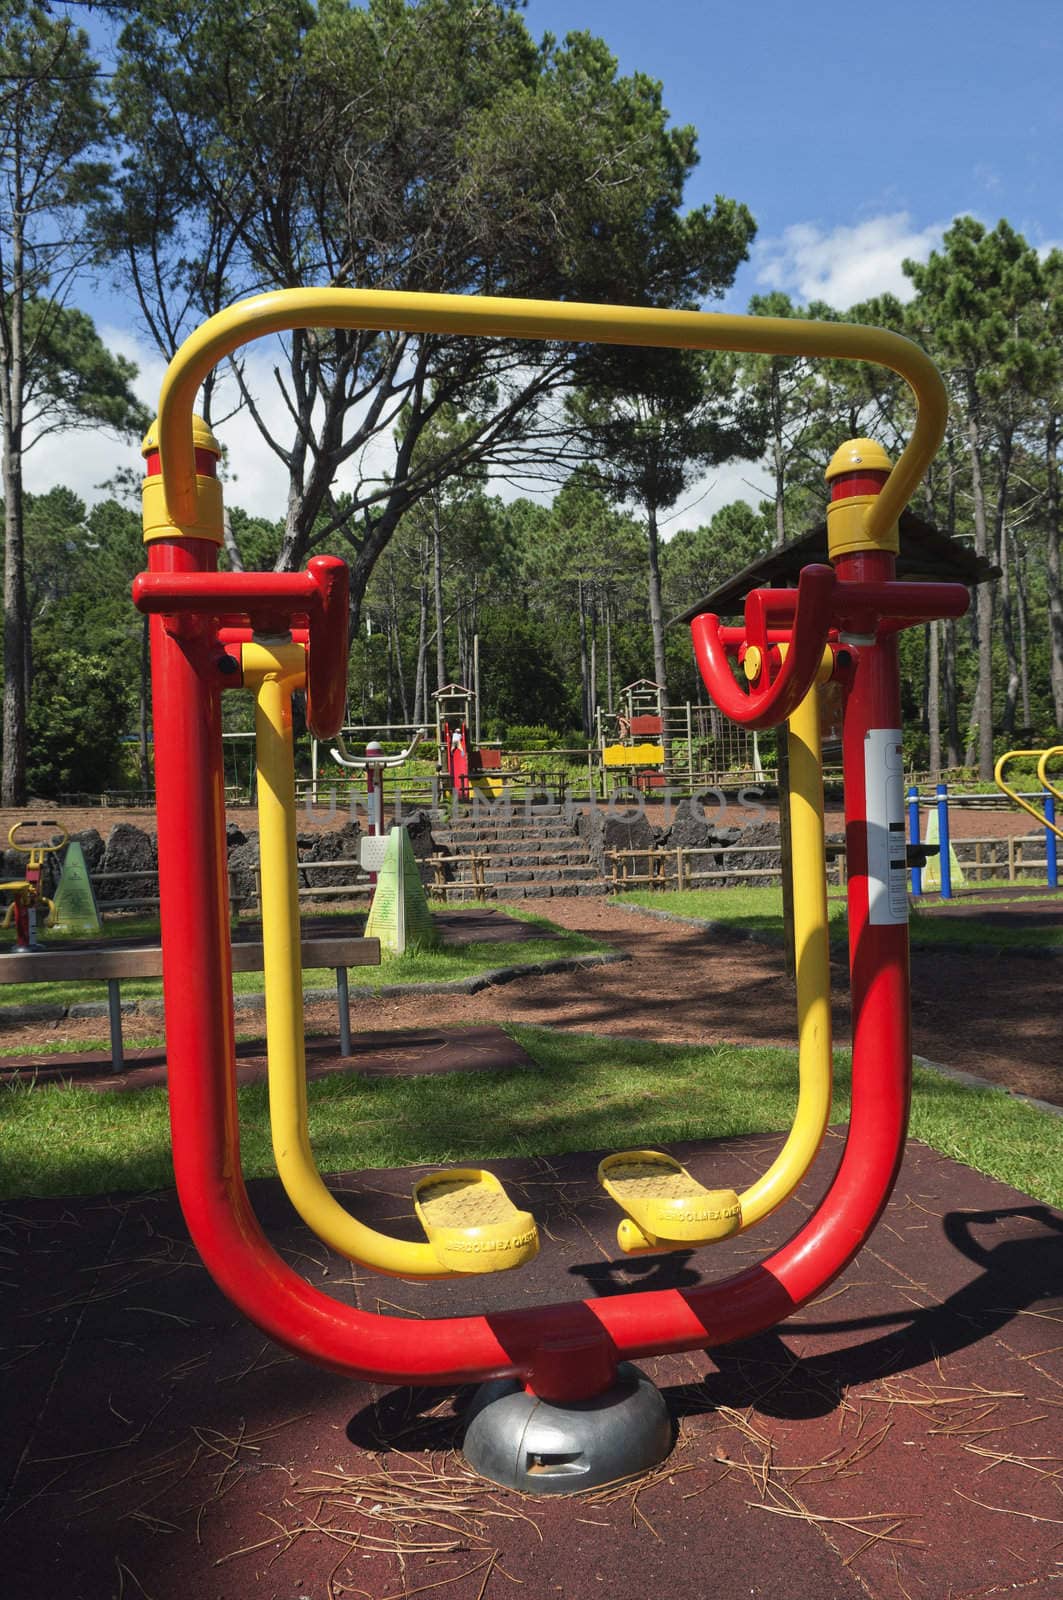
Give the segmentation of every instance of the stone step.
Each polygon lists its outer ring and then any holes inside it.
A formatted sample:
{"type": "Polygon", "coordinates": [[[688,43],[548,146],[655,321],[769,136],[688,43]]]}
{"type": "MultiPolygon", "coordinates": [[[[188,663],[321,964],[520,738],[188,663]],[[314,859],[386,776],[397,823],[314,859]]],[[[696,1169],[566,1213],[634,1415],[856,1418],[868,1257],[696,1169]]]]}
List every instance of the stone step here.
{"type": "Polygon", "coordinates": [[[500,900],[509,900],[529,898],[572,897],[579,895],[604,895],[609,888],[603,880],[597,879],[588,882],[553,881],[513,882],[488,886],[488,897],[500,900]]]}
{"type": "Polygon", "coordinates": [[[521,857],[530,862],[557,860],[570,857],[584,859],[590,857],[586,847],[578,841],[546,841],[538,840],[518,841],[503,839],[481,841],[457,842],[453,847],[453,853],[489,855],[493,857],[521,857]]]}
{"type": "Polygon", "coordinates": [[[574,830],[562,823],[541,828],[515,825],[509,827],[483,826],[476,828],[465,826],[433,829],[433,838],[438,841],[461,842],[477,842],[486,840],[541,841],[546,842],[574,840],[578,837],[574,830]]]}
{"type": "Polygon", "coordinates": [[[487,866],[484,870],[485,883],[491,883],[555,881],[567,882],[586,881],[599,878],[600,874],[592,864],[571,866],[567,865],[536,875],[524,867],[511,869],[501,866],[487,866]]]}
{"type": "Polygon", "coordinates": [[[459,858],[470,859],[475,856],[492,867],[540,867],[548,875],[557,867],[582,867],[591,865],[591,856],[583,850],[502,850],[467,846],[449,853],[459,858]]]}
{"type": "Polygon", "coordinates": [[[531,854],[519,852],[495,850],[488,852],[479,852],[485,855],[488,863],[492,868],[505,868],[515,871],[519,869],[539,869],[548,875],[552,870],[569,866],[582,866],[591,864],[589,857],[580,852],[562,852],[531,854]]]}
{"type": "Polygon", "coordinates": [[[573,815],[560,806],[541,806],[525,807],[523,803],[517,802],[507,809],[500,806],[496,809],[485,804],[475,809],[460,810],[456,813],[449,807],[439,809],[432,817],[433,827],[492,825],[512,825],[523,823],[531,826],[563,823],[573,826],[573,815]]]}
{"type": "Polygon", "coordinates": [[[550,854],[567,852],[570,847],[570,840],[544,840],[512,838],[441,838],[437,835],[435,839],[436,850],[445,853],[490,853],[507,850],[535,854],[545,853],[550,854]]]}

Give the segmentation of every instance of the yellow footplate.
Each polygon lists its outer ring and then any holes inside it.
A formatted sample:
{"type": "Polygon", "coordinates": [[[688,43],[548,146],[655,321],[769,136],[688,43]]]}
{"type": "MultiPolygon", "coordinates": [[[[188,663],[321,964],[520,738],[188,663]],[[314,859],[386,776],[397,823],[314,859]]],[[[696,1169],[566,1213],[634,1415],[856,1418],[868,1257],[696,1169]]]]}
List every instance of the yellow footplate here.
{"type": "Polygon", "coordinates": [[[667,1249],[718,1241],[736,1232],[741,1224],[741,1206],[737,1193],[732,1189],[708,1190],[671,1156],[653,1151],[630,1151],[607,1156],[598,1167],[599,1182],[627,1215],[617,1228],[618,1243],[625,1253],[667,1249]]]}
{"type": "Polygon", "coordinates": [[[517,1268],[537,1256],[539,1246],[537,1226],[531,1214],[515,1207],[499,1180],[490,1172],[480,1169],[449,1169],[419,1180],[414,1188],[415,1211],[441,1263],[453,1271],[466,1274],[481,1274],[517,1268]]]}

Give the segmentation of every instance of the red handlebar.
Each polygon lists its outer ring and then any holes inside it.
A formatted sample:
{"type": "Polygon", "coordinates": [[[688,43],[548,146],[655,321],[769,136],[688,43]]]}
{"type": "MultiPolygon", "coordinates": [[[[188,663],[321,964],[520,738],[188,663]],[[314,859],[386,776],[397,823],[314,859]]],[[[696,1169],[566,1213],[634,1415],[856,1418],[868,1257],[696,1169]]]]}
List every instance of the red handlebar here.
{"type": "Polygon", "coordinates": [[[307,684],[307,719],[311,732],[321,740],[333,739],[341,729],[345,704],[348,644],[347,622],[349,581],[347,565],[337,557],[323,555],[312,557],[303,573],[239,573],[151,571],[137,575],[132,587],[134,604],[145,613],[192,613],[224,619],[227,634],[244,619],[261,632],[290,627],[295,637],[305,628],[308,651],[307,684]]]}
{"type": "Polygon", "coordinates": [[[308,562],[308,571],[320,595],[320,605],[310,614],[307,681],[307,721],[311,731],[318,740],[331,740],[339,734],[343,724],[347,687],[349,575],[347,565],[337,557],[319,554],[308,562]]]}
{"type": "Polygon", "coordinates": [[[734,722],[756,728],[772,727],[786,720],[805,697],[815,681],[832,622],[835,574],[830,566],[812,564],[802,569],[797,590],[753,590],[747,598],[745,612],[745,640],[747,653],[755,648],[759,653],[759,678],[745,694],[734,680],[718,616],[707,612],[691,622],[693,646],[704,683],[717,707],[734,722]],[[790,624],[790,646],[776,672],[772,674],[779,657],[772,640],[772,624],[790,624]]]}

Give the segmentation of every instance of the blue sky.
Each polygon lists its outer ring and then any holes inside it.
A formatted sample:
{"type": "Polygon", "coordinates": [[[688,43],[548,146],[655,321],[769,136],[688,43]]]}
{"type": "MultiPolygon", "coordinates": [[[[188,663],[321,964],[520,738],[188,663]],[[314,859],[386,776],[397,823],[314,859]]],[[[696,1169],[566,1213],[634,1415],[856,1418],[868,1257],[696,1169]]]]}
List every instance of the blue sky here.
{"type": "Polygon", "coordinates": [[[1063,88],[1063,4],[1058,0],[927,0],[872,7],[804,0],[800,4],[769,0],[747,6],[713,0],[531,0],[525,18],[534,35],[585,28],[607,39],[625,72],[641,70],[660,80],[673,121],[697,127],[701,162],[688,189],[692,203],[709,203],[717,192],[745,201],[758,222],[758,243],[730,298],[729,309],[744,309],[750,295],[777,286],[803,301],[819,293],[841,307],[883,287],[901,287],[898,266],[905,253],[925,254],[954,215],[969,211],[991,223],[1004,215],[1037,246],[1063,241],[1063,88]],[[858,291],[847,301],[831,294],[852,284],[858,291]]]}
{"type": "MultiPolygon", "coordinates": [[[[1063,0],[926,0],[876,8],[818,0],[762,0],[757,6],[706,0],[530,0],[524,17],[534,37],[584,28],[606,39],[624,72],[641,70],[661,80],[672,121],[697,127],[701,160],[687,191],[691,204],[710,203],[716,192],[745,201],[758,222],[757,242],[724,305],[743,311],[751,295],[778,287],[801,303],[820,297],[842,309],[881,291],[908,292],[899,264],[906,255],[925,259],[954,215],[970,211],[991,225],[1004,215],[1039,248],[1063,243],[1063,0]]],[[[50,440],[27,457],[28,486],[36,491],[63,480],[91,500],[100,476],[100,440],[50,440]]],[[[136,336],[131,309],[108,293],[84,299],[109,342],[141,363],[141,392],[150,404],[157,395],[162,368],[136,336]]],[[[233,456],[254,452],[263,469],[235,486],[234,499],[252,510],[275,516],[285,496],[250,424],[235,422],[233,456]]],[[[696,521],[737,495],[756,499],[747,468],[736,463],[697,496],[696,521]]],[[[113,447],[114,462],[137,459],[123,446],[113,447]]]]}

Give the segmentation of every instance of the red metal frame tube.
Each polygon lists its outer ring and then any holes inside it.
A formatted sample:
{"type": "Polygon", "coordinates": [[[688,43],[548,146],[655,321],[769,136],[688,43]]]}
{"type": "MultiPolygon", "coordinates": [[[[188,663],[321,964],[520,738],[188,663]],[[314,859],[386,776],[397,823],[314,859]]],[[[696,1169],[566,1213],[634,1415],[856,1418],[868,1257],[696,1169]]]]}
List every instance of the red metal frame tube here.
{"type": "MultiPolygon", "coordinates": [[[[162,908],[174,1164],[180,1198],[196,1246],[219,1286],[264,1332],[295,1351],[333,1369],[392,1382],[461,1382],[514,1372],[544,1396],[562,1401],[595,1392],[609,1382],[619,1358],[726,1343],[774,1324],[823,1287],[851,1259],[887,1198],[904,1143],[904,1061],[885,1063],[892,1088],[882,1091],[883,1061],[871,1027],[860,1034],[851,1133],[837,1177],[822,1207],[788,1244],[761,1265],[695,1290],[670,1290],[414,1324],[359,1311],[319,1293],[288,1267],[267,1242],[252,1212],[240,1172],[226,885],[220,726],[221,680],[213,681],[215,642],[203,618],[167,619],[152,618],[162,908]]],[[[214,551],[154,542],[151,563],[180,566],[214,551]]]]}
{"type": "MultiPolygon", "coordinates": [[[[872,926],[869,917],[864,751],[869,730],[900,728],[896,638],[861,647],[846,709],[845,745],[854,1037],[852,1114],[847,1142],[835,1177],[819,1209],[780,1250],[759,1265],[712,1284],[418,1323],[365,1313],[323,1295],[291,1270],[270,1246],[251,1210],[240,1170],[225,852],[220,696],[230,679],[218,665],[225,646],[201,601],[183,614],[152,617],[160,871],[174,1164],[180,1199],[195,1244],[218,1285],[264,1332],[295,1351],[333,1369],[390,1382],[462,1382],[515,1373],[546,1399],[565,1400],[594,1394],[610,1382],[619,1358],[724,1344],[774,1325],[822,1289],[855,1256],[888,1199],[903,1153],[909,1094],[910,1057],[906,926],[872,926]]],[[[214,574],[215,546],[210,542],[156,540],[149,546],[152,584],[140,584],[140,603],[165,593],[187,597],[197,583],[231,616],[233,589],[214,574]]],[[[874,554],[839,558],[838,588],[889,581],[893,557],[874,554]]]]}

